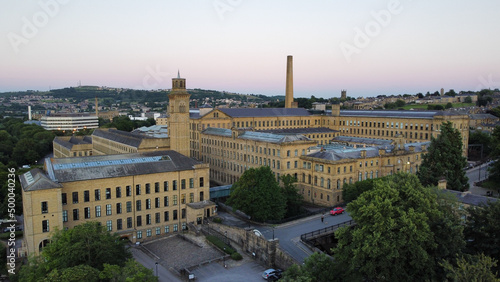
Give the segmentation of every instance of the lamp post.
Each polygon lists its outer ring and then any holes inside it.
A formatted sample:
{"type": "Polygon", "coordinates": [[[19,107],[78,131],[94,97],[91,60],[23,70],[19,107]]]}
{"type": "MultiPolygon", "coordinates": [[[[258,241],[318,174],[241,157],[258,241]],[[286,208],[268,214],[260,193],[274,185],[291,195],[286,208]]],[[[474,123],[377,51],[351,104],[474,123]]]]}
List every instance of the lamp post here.
{"type": "Polygon", "coordinates": [[[225,255],[226,257],[226,247],[224,247],[224,251],[223,258],[224,266],[226,269],[225,255]]]}
{"type": "Polygon", "coordinates": [[[156,275],[158,278],[158,262],[155,262],[156,275]]]}

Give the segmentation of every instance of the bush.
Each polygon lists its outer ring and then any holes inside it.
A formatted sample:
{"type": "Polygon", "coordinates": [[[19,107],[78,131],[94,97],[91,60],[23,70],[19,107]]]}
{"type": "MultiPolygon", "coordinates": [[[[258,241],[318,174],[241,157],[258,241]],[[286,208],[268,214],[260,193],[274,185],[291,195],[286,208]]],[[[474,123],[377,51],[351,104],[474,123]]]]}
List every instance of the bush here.
{"type": "Polygon", "coordinates": [[[242,255],[237,252],[235,252],[231,254],[231,258],[234,260],[240,260],[242,259],[242,255]]]}
{"type": "Polygon", "coordinates": [[[216,223],[222,223],[222,218],[216,217],[214,219],[213,217],[213,222],[216,223]]]}
{"type": "Polygon", "coordinates": [[[209,236],[206,236],[207,240],[214,244],[214,245],[222,251],[226,250],[225,251],[225,253],[230,254],[230,255],[236,252],[234,249],[225,244],[225,243],[215,236],[211,235],[207,235],[209,236]]]}

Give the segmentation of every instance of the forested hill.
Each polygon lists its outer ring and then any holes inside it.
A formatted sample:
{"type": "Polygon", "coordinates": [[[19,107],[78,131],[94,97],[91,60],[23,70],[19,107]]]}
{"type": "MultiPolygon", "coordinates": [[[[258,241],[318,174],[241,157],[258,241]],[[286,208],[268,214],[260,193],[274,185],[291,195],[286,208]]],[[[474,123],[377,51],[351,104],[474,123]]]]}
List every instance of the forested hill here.
{"type": "MultiPolygon", "coordinates": [[[[105,88],[94,86],[83,86],[79,87],[72,87],[60,89],[55,89],[48,91],[32,91],[10,92],[0,93],[0,96],[9,97],[15,96],[19,97],[27,95],[32,95],[51,96],[55,99],[69,99],[70,102],[77,103],[89,99],[99,98],[100,101],[109,99],[110,101],[133,102],[145,103],[166,102],[169,90],[139,90],[115,88],[105,88]]],[[[213,90],[193,89],[186,90],[191,94],[191,98],[202,101],[206,98],[215,99],[229,99],[252,102],[253,101],[258,102],[284,100],[284,96],[268,96],[257,94],[239,94],[213,90]]]]}

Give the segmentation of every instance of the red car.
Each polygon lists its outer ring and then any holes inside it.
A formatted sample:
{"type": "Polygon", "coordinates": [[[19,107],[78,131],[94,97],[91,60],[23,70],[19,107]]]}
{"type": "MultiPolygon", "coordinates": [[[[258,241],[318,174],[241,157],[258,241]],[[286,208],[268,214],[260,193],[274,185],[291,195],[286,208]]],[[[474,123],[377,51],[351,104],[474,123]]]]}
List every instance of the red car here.
{"type": "Polygon", "coordinates": [[[330,211],[330,215],[334,216],[337,215],[342,214],[346,211],[341,207],[337,207],[335,208],[330,211]]]}

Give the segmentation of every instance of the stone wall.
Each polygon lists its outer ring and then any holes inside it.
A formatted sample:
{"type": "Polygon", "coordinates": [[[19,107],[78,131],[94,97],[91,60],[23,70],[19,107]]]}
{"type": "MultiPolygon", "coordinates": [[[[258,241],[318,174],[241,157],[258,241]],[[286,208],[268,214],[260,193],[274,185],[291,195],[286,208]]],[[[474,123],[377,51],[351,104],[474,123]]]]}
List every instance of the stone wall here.
{"type": "Polygon", "coordinates": [[[279,239],[267,240],[264,237],[254,234],[253,229],[245,228],[246,229],[214,223],[210,223],[210,228],[222,234],[227,234],[228,239],[233,243],[237,244],[242,250],[252,257],[268,267],[272,267],[284,269],[288,268],[293,264],[297,263],[290,255],[280,248],[279,243],[279,239]]]}

